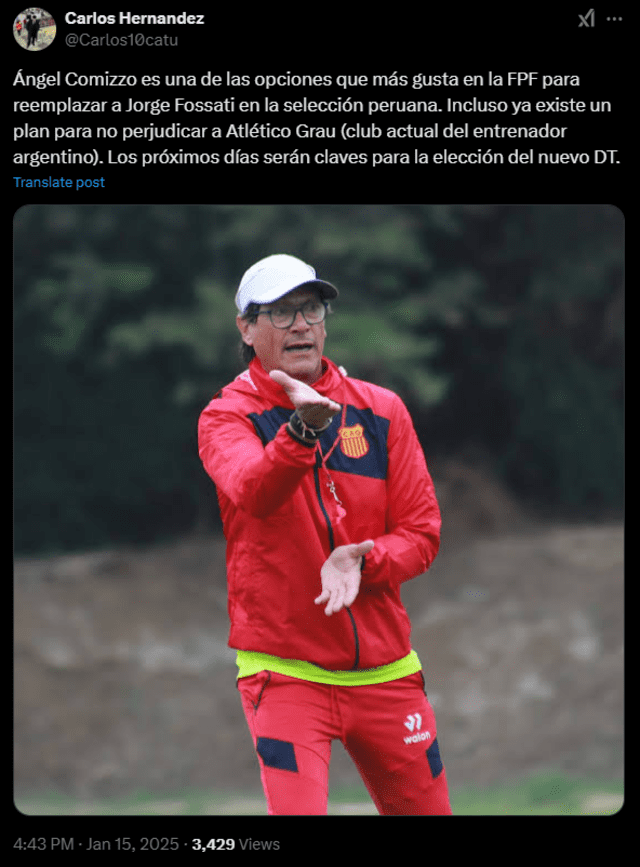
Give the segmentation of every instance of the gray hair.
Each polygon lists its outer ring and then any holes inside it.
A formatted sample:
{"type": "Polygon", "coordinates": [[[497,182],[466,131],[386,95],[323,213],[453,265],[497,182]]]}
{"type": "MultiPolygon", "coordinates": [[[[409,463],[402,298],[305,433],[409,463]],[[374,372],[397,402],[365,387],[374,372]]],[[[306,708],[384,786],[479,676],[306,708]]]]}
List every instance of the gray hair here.
{"type": "MultiPolygon", "coordinates": [[[[239,350],[240,357],[243,363],[248,366],[256,354],[254,348],[241,339],[239,350]]],[[[255,323],[257,320],[257,314],[260,309],[260,304],[252,303],[248,305],[247,309],[241,317],[244,320],[251,323],[255,323]]]]}

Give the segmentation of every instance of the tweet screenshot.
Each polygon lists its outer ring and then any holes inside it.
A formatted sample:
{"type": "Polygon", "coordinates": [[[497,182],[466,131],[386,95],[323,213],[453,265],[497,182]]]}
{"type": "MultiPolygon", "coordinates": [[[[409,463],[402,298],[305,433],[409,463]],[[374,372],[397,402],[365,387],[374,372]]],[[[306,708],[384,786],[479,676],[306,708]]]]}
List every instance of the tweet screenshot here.
{"type": "Polygon", "coordinates": [[[316,9],[294,21],[281,11],[222,10],[207,6],[85,4],[12,9],[6,75],[10,125],[14,399],[13,796],[10,849],[78,859],[105,850],[135,861],[142,854],[299,853],[306,843],[330,853],[336,836],[311,834],[312,815],[368,831],[340,835],[340,848],[394,854],[401,837],[376,834],[375,816],[624,816],[623,601],[625,202],[631,176],[628,20],[620,4],[555,8],[484,6],[339,14],[316,9]]]}

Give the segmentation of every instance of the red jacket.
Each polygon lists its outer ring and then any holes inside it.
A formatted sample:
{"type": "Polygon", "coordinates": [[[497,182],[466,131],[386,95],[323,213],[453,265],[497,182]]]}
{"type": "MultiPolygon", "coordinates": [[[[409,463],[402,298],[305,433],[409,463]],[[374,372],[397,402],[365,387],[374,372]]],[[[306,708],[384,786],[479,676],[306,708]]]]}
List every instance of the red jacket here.
{"type": "Polygon", "coordinates": [[[270,378],[255,358],[250,368],[221,390],[203,411],[199,421],[199,454],[206,470],[216,484],[227,547],[228,609],[231,623],[229,647],[258,651],[290,659],[302,659],[332,671],[374,668],[398,660],[410,652],[410,622],[400,597],[400,583],[425,572],[438,552],[441,520],[433,484],[407,409],[397,395],[381,387],[343,376],[332,362],[323,357],[324,376],[312,386],[347,408],[343,429],[341,411],[320,438],[320,448],[304,445],[287,432],[286,423],[294,408],[283,389],[270,378]],[[335,546],[373,539],[376,545],[366,558],[359,594],[350,607],[328,617],[314,600],[321,592],[320,568],[335,546]],[[328,486],[330,478],[346,513],[344,517],[328,486]]]}

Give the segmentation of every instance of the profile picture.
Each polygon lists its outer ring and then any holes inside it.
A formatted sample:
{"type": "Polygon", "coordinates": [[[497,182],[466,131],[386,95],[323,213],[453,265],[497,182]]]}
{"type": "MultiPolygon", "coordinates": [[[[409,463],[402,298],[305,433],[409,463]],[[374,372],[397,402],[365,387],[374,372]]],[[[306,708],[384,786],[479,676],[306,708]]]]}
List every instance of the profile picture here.
{"type": "Polygon", "coordinates": [[[29,7],[18,14],[14,21],[13,29],[15,39],[21,47],[29,51],[39,51],[48,47],[54,40],[56,33],[56,24],[50,13],[40,7],[29,7]]]}

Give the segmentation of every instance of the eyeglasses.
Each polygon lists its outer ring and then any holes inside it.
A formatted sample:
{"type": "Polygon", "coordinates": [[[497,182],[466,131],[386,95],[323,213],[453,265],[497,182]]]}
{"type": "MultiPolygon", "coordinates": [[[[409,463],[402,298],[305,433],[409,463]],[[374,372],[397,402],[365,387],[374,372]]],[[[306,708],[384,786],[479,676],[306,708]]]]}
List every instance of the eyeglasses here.
{"type": "Polygon", "coordinates": [[[317,300],[313,300],[299,306],[293,306],[285,305],[273,307],[268,310],[259,311],[256,315],[268,314],[274,327],[281,329],[289,328],[294,322],[299,310],[308,324],[313,325],[322,322],[325,318],[327,306],[324,302],[317,300]]]}

